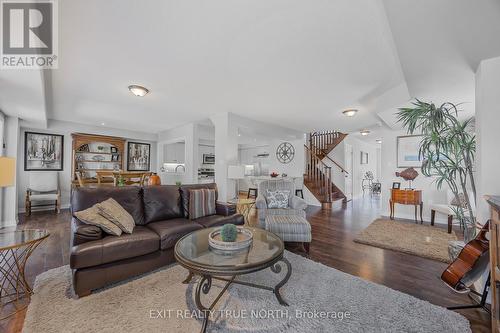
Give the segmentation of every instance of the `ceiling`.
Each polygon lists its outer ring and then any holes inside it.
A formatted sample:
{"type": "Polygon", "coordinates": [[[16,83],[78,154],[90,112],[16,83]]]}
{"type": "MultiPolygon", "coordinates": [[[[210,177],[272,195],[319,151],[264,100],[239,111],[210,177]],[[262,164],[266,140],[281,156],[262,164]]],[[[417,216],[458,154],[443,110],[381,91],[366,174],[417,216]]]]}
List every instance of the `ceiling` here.
{"type": "MultiPolygon", "coordinates": [[[[385,125],[394,126],[393,112],[414,97],[437,102],[448,101],[465,102],[464,112],[474,113],[474,74],[480,60],[500,55],[500,43],[495,42],[500,34],[500,2],[493,0],[317,0],[313,2],[301,0],[223,0],[213,1],[191,0],[156,0],[146,1],[124,0],[59,1],[59,68],[45,74],[47,89],[37,82],[44,96],[38,111],[47,118],[149,132],[156,132],[203,119],[220,112],[227,112],[305,132],[315,129],[335,129],[348,132],[385,125]],[[126,88],[133,83],[145,85],[152,92],[143,98],[135,97],[126,88]],[[342,116],[341,110],[354,107],[361,111],[353,118],[342,116]]],[[[0,108],[6,113],[28,118],[27,111],[36,109],[30,104],[17,111],[15,105],[24,101],[4,94],[0,88],[0,98],[10,99],[9,103],[0,103],[0,108]]],[[[26,80],[25,72],[17,71],[10,74],[0,73],[0,87],[18,85],[26,80]]],[[[26,85],[24,92],[29,95],[31,88],[26,85]]]]}

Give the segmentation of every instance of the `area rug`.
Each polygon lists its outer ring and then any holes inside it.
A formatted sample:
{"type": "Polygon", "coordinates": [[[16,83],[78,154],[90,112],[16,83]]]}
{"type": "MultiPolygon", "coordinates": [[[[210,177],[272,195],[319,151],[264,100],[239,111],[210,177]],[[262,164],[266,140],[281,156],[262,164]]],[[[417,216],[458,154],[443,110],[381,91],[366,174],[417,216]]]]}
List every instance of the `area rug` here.
{"type": "Polygon", "coordinates": [[[450,262],[448,254],[448,241],[457,241],[457,237],[454,231],[450,234],[444,229],[433,226],[390,220],[389,219],[377,219],[359,234],[354,241],[360,243],[366,244],[381,248],[393,250],[448,263],[450,262]]]}
{"type": "MultiPolygon", "coordinates": [[[[380,285],[363,280],[286,251],[285,255],[294,268],[291,278],[282,290],[283,296],[290,306],[280,306],[272,292],[233,284],[218,305],[219,311],[215,311],[207,332],[436,332],[470,332],[469,322],[461,315],[430,303],[380,285]]],[[[34,288],[35,293],[29,306],[23,329],[24,333],[53,332],[199,332],[201,324],[193,299],[196,282],[186,285],[181,283],[187,274],[186,270],[177,264],[79,299],[73,297],[71,291],[71,271],[67,265],[43,273],[37,277],[34,288]]],[[[277,283],[284,271],[276,275],[268,269],[245,277],[247,281],[269,284],[277,283]]],[[[219,291],[221,286],[218,282],[207,295],[213,299],[215,290],[219,291]]]]}

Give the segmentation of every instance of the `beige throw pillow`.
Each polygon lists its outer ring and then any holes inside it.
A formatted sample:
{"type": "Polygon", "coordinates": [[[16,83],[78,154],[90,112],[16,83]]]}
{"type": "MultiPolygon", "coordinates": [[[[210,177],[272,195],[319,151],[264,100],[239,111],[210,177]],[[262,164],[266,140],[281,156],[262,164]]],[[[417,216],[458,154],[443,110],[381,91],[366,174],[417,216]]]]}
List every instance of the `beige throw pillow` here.
{"type": "Polygon", "coordinates": [[[115,199],[110,198],[100,203],[96,204],[100,214],[119,227],[122,231],[126,233],[131,234],[135,226],[135,223],[133,218],[115,199]]]}
{"type": "Polygon", "coordinates": [[[87,224],[97,226],[107,233],[112,235],[119,236],[122,234],[122,230],[116,225],[112,222],[100,214],[98,209],[95,205],[87,209],[74,213],[74,214],[78,219],[87,224]]]}

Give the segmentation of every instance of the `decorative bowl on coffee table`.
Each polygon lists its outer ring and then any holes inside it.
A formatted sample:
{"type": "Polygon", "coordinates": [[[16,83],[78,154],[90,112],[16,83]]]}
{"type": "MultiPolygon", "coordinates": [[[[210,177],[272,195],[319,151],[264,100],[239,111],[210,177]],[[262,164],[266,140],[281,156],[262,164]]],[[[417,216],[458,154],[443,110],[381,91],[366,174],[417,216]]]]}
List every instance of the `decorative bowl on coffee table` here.
{"type": "Polygon", "coordinates": [[[237,236],[236,241],[232,242],[227,242],[222,240],[221,234],[222,226],[212,231],[209,235],[209,243],[210,247],[219,250],[225,250],[229,251],[234,250],[241,250],[246,248],[252,244],[253,236],[252,232],[248,229],[243,227],[237,227],[237,236]]]}

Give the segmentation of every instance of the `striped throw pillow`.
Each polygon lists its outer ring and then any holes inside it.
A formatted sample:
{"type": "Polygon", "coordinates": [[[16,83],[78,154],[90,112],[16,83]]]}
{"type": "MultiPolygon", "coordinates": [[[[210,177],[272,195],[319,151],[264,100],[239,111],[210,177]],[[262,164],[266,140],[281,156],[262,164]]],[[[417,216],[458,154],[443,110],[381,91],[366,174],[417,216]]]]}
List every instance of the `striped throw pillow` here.
{"type": "Polygon", "coordinates": [[[189,218],[193,220],[199,218],[206,216],[213,215],[216,213],[216,193],[214,189],[194,189],[189,191],[189,218]]]}

